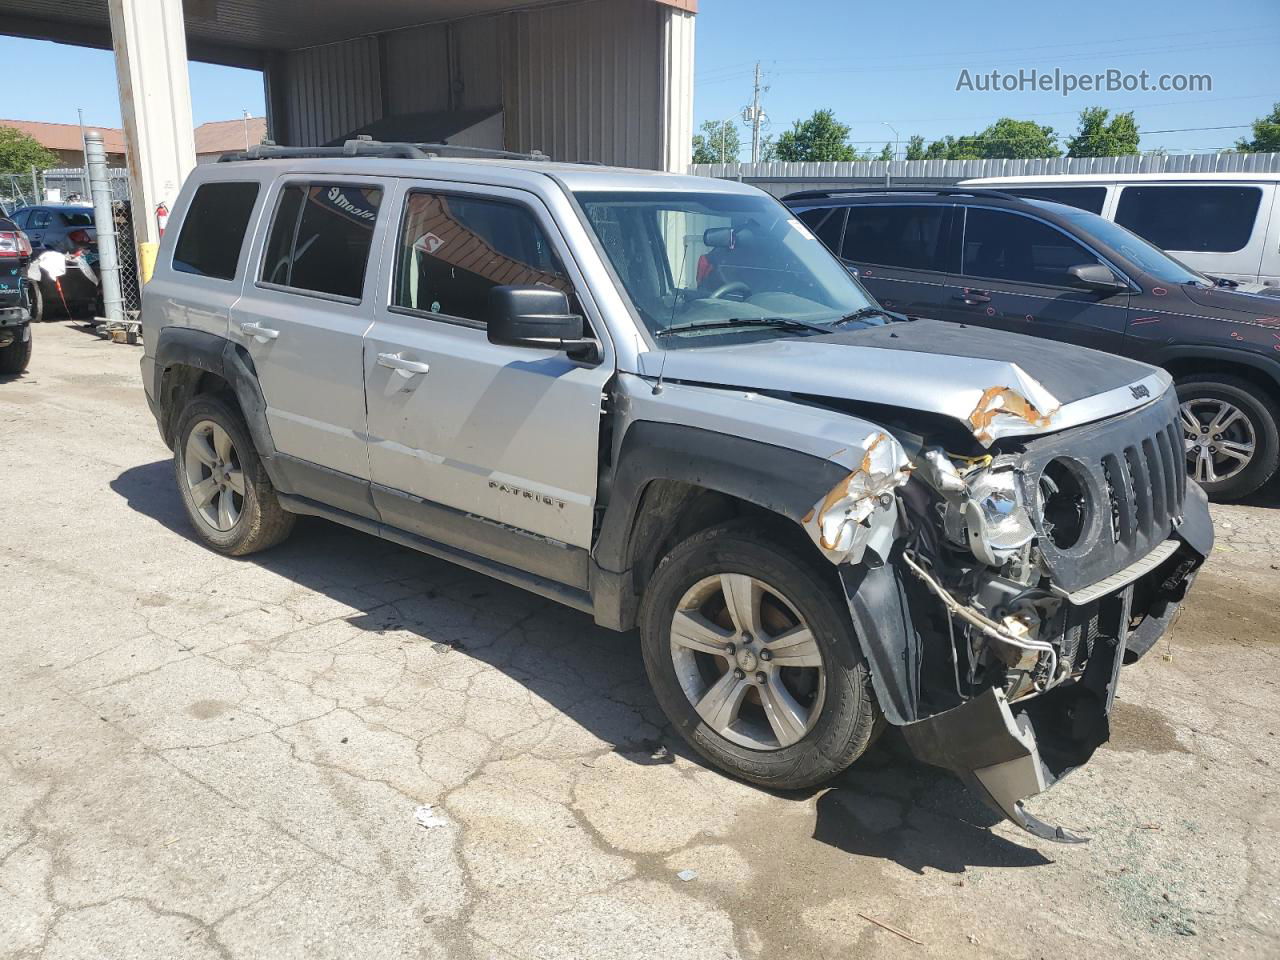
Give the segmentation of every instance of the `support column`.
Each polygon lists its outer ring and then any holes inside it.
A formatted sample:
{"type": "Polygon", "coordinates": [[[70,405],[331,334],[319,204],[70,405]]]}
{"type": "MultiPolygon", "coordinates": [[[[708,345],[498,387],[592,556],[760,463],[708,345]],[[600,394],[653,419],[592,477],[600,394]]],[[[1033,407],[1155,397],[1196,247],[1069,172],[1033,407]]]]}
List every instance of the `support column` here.
{"type": "Polygon", "coordinates": [[[184,178],[196,165],[182,0],[109,0],[108,4],[130,178],[133,222],[141,259],[154,254],[153,245],[159,243],[161,228],[155,213],[160,203],[171,211],[184,178]]]}
{"type": "Polygon", "coordinates": [[[688,0],[659,0],[666,5],[662,14],[664,22],[660,41],[662,46],[661,109],[659,118],[662,168],[668,172],[687,173],[692,157],[694,82],[694,28],[696,5],[688,0]]]}

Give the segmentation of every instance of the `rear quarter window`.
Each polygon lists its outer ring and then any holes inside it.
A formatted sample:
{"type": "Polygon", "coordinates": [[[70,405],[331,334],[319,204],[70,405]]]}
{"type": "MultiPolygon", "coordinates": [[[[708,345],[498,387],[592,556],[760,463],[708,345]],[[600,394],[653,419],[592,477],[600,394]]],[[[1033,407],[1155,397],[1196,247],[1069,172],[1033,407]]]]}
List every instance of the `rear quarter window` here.
{"type": "Polygon", "coordinates": [[[1261,189],[1253,186],[1142,185],[1123,187],[1114,220],[1163,250],[1224,253],[1238,252],[1247,245],[1252,234],[1261,199],[1261,189]]]}
{"type": "Polygon", "coordinates": [[[172,264],[174,271],[223,280],[235,279],[242,244],[259,190],[258,183],[250,181],[205,183],[198,187],[186,214],[173,257],[172,264]]]}

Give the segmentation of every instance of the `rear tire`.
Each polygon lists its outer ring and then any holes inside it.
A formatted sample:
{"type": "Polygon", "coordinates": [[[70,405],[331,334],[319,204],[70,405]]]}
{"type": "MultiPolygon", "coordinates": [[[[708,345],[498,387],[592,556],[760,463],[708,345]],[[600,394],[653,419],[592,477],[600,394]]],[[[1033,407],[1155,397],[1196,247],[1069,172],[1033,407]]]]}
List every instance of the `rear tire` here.
{"type": "Polygon", "coordinates": [[[241,556],[267,549],[288,538],[296,517],[282,508],[239,412],[218,397],[200,394],[187,405],[179,420],[174,447],[174,475],[189,518],[199,539],[213,550],[232,556],[241,556]]]}
{"type": "Polygon", "coordinates": [[[831,571],[740,521],[701,531],[678,545],[660,563],[643,598],[640,621],[644,659],[650,682],[667,717],[697,752],[728,774],[773,789],[801,789],[819,784],[841,773],[868,748],[879,712],[846,604],[831,571]]]}
{"type": "Polygon", "coordinates": [[[1180,405],[1181,425],[1188,440],[1187,463],[1190,476],[1199,482],[1211,500],[1229,503],[1252,494],[1270,480],[1280,465],[1280,410],[1275,401],[1256,385],[1244,379],[1221,373],[1187,377],[1177,382],[1176,389],[1180,405]]]}
{"type": "Polygon", "coordinates": [[[14,375],[22,373],[28,366],[33,348],[33,341],[29,327],[25,330],[26,340],[22,339],[22,333],[19,334],[19,338],[7,347],[0,349],[0,374],[14,375]]]}

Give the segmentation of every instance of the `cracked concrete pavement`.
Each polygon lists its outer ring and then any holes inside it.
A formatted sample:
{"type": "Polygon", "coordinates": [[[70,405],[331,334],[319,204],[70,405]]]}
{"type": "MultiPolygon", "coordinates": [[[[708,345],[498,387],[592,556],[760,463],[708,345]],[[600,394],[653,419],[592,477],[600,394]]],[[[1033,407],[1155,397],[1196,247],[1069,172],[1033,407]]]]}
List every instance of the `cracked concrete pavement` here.
{"type": "Polygon", "coordinates": [[[728,780],[699,763],[667,727],[648,691],[635,638],[598,630],[587,617],[483,577],[321,521],[304,521],[283,547],[242,561],[219,557],[193,542],[137,376],[138,349],[106,343],[69,325],[39,325],[31,371],[0,386],[0,958],[567,958],[1080,957],[1259,957],[1280,955],[1277,769],[1280,762],[1280,645],[1274,612],[1280,543],[1280,492],[1247,506],[1213,508],[1221,541],[1171,639],[1122,676],[1114,742],[1031,808],[1094,839],[1081,847],[1041,843],[992,817],[950,777],[911,762],[891,735],[831,788],[784,797],[728,780]],[[428,804],[442,825],[419,827],[414,812],[428,804]]]}

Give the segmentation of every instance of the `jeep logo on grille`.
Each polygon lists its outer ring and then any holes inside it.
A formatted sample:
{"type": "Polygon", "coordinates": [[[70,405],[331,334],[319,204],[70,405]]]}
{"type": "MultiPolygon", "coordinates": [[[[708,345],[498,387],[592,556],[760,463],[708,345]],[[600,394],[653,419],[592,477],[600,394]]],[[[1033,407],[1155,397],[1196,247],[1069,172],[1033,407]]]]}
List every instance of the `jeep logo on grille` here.
{"type": "Polygon", "coordinates": [[[1142,399],[1150,396],[1150,391],[1144,384],[1132,384],[1129,388],[1134,399],[1142,399]]]}

